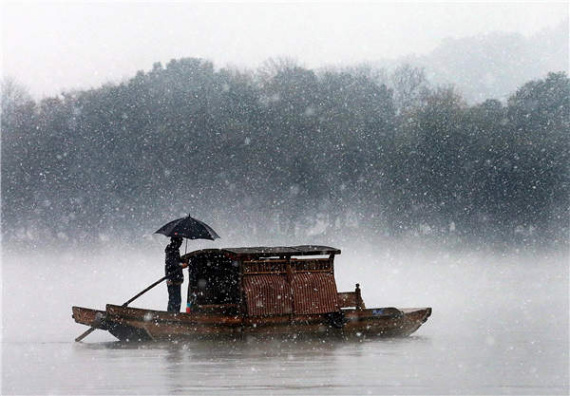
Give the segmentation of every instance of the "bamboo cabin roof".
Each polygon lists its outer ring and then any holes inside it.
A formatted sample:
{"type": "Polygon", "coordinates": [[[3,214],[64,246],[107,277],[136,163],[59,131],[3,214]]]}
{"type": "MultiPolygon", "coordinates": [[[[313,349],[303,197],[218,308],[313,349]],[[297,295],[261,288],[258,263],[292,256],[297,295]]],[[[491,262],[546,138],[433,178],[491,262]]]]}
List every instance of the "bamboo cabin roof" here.
{"type": "Polygon", "coordinates": [[[312,245],[304,245],[298,246],[260,247],[243,247],[233,248],[211,249],[198,250],[184,255],[185,258],[191,258],[199,256],[207,256],[221,254],[238,260],[243,259],[248,259],[266,257],[280,257],[303,256],[329,255],[340,254],[340,250],[332,247],[312,245]]]}

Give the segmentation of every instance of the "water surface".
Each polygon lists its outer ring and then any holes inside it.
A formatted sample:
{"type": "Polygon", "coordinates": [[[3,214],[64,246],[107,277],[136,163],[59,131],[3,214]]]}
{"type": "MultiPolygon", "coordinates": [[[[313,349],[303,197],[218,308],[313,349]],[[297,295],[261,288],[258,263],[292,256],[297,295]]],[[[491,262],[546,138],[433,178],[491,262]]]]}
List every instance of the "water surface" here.
{"type": "MultiPolygon", "coordinates": [[[[568,265],[566,253],[465,253],[438,252],[411,254],[406,250],[367,251],[344,249],[336,264],[339,291],[352,290],[356,282],[360,283],[367,306],[433,306],[433,315],[414,336],[401,339],[364,340],[359,342],[337,340],[284,342],[259,341],[151,343],[140,344],[116,342],[108,333],[96,331],[79,344],[72,341],[87,328],[71,320],[71,304],[102,308],[105,303],[122,303],[161,276],[161,252],[129,259],[120,253],[88,257],[74,254],[21,257],[5,254],[2,268],[3,290],[2,394],[242,394],[246,395],[319,394],[568,394],[568,265]],[[37,262],[43,265],[31,266],[26,262],[37,262]]],[[[135,302],[133,306],[163,309],[166,302],[166,291],[160,286],[135,302]]]]}

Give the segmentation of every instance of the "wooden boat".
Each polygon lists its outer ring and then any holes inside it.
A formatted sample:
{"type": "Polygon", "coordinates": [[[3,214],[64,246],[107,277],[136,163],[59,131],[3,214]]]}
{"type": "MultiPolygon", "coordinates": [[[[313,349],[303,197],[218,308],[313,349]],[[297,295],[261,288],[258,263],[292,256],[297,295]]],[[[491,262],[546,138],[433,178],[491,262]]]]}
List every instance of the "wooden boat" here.
{"type": "Polygon", "coordinates": [[[213,249],[199,250],[182,256],[190,262],[187,313],[175,313],[107,304],[105,311],[73,306],[73,317],[77,323],[108,331],[120,340],[157,340],[196,339],[217,337],[242,338],[251,336],[297,338],[305,336],[358,338],[407,336],[415,332],[431,315],[431,308],[417,308],[399,309],[391,307],[367,309],[362,299],[359,285],[351,292],[338,292],[334,276],[334,257],[341,253],[339,249],[323,246],[298,246],[294,247],[266,247],[213,249]]]}

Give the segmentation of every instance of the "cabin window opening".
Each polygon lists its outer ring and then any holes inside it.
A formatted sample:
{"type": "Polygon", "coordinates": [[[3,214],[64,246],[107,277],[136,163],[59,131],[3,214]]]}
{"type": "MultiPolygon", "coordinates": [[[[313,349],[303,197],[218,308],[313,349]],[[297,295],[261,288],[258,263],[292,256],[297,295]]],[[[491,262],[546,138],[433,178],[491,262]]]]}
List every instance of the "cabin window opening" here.
{"type": "Polygon", "coordinates": [[[232,264],[234,263],[222,255],[193,257],[189,269],[189,279],[188,296],[196,294],[196,305],[213,305],[238,304],[240,299],[239,286],[239,268],[232,264]]]}

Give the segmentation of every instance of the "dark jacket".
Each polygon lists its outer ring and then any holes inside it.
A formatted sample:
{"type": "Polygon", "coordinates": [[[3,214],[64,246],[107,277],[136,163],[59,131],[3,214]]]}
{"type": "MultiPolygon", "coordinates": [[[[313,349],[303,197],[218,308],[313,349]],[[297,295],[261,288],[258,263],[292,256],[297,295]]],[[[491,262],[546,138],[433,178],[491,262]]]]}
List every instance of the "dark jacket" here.
{"type": "Polygon", "coordinates": [[[180,255],[179,248],[169,244],[165,250],[165,274],[168,276],[167,280],[175,284],[182,284],[184,280],[183,270],[180,265],[182,262],[180,255]]]}

